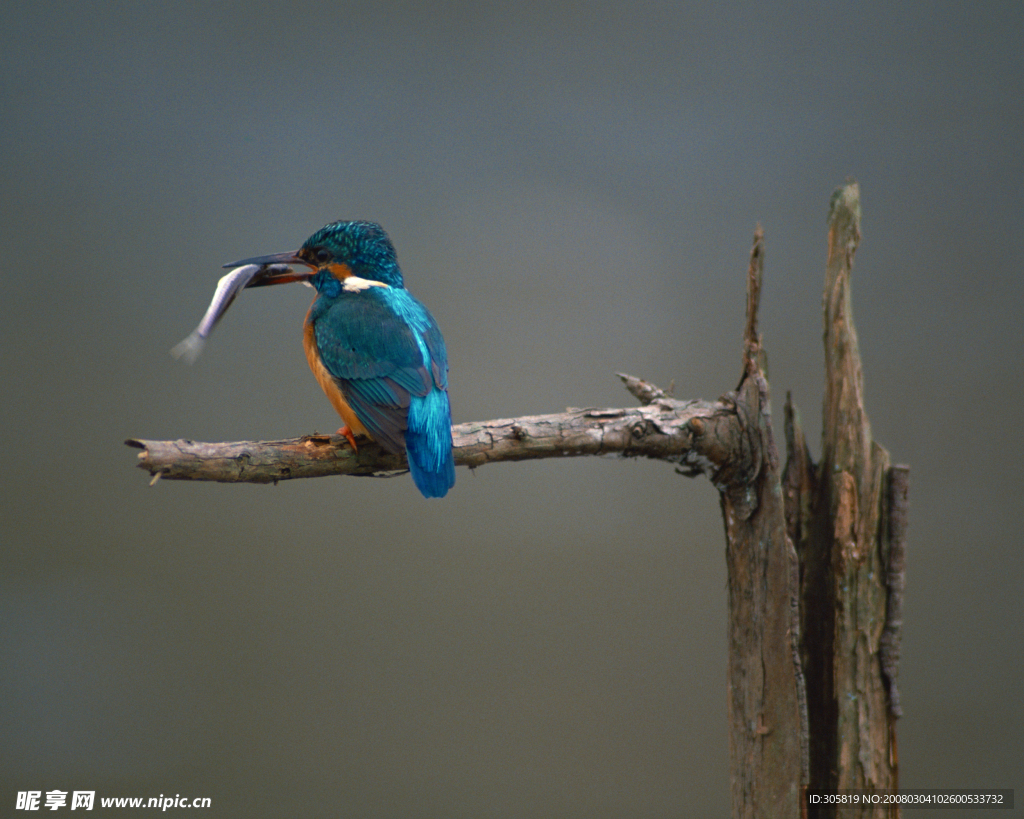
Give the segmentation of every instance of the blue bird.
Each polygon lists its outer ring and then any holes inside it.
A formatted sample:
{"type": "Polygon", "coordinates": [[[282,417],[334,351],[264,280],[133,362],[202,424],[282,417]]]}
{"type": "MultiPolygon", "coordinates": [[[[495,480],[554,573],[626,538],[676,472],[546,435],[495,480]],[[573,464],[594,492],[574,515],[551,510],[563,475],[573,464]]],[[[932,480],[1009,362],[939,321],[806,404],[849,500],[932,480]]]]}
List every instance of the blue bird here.
{"type": "Polygon", "coordinates": [[[304,322],[304,348],[311,371],[345,424],[340,431],[356,450],[355,435],[366,435],[392,454],[406,454],[413,481],[424,497],[444,497],[455,482],[450,409],[447,387],[447,359],[443,337],[429,311],[405,289],[394,246],[380,225],[364,221],[339,221],[327,225],[309,237],[299,250],[243,260],[224,266],[267,265],[247,286],[252,287],[298,281],[308,282],[318,291],[304,322]]]}

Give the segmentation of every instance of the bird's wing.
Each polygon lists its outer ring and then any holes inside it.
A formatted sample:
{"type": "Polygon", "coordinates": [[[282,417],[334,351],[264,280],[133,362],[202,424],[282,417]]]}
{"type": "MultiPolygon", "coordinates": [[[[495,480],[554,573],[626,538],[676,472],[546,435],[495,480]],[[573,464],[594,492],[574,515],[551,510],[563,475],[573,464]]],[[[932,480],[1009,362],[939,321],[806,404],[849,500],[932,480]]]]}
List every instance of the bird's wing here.
{"type": "MultiPolygon", "coordinates": [[[[326,369],[337,381],[347,402],[372,437],[385,448],[395,453],[402,453],[405,449],[404,435],[411,396],[425,396],[435,387],[439,366],[433,359],[431,347],[437,347],[429,332],[432,321],[423,333],[415,329],[401,317],[377,293],[365,293],[355,297],[338,299],[311,313],[318,352],[326,369]]],[[[443,340],[439,351],[443,357],[443,340]]],[[[444,370],[442,357],[440,371],[444,370]]]]}

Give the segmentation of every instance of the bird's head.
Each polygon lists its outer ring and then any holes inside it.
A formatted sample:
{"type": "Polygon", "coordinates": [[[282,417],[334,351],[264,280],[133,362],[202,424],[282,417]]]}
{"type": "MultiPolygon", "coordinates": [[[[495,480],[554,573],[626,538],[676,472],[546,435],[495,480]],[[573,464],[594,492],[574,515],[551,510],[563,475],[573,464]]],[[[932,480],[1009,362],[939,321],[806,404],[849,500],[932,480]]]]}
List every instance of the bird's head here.
{"type": "Polygon", "coordinates": [[[375,223],[363,221],[339,221],[328,224],[309,237],[298,250],[241,260],[225,266],[232,268],[250,264],[268,266],[267,270],[255,276],[247,286],[254,287],[298,281],[309,282],[321,292],[339,290],[339,285],[350,290],[382,285],[399,288],[404,286],[394,247],[382,227],[375,223]]]}

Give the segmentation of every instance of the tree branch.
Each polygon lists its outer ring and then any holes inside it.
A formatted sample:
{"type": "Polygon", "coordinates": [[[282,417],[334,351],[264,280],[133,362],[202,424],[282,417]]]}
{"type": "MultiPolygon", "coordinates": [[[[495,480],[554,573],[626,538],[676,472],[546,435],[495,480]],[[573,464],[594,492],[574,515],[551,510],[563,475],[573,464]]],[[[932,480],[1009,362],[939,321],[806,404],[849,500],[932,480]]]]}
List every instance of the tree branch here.
{"type": "MultiPolygon", "coordinates": [[[[734,404],[726,398],[715,402],[676,400],[655,386],[632,376],[619,374],[627,389],[643,403],[639,408],[571,408],[563,413],[465,423],[453,426],[455,463],[473,468],[496,462],[593,455],[654,458],[677,464],[680,472],[689,476],[706,473],[713,477],[723,470],[738,433],[734,404]]],[[[206,443],[187,440],[165,441],[130,439],[125,444],[141,449],[138,466],[161,479],[230,482],[273,483],[283,480],[343,474],[384,477],[407,471],[405,458],[391,455],[371,441],[362,441],[356,454],[342,435],[313,435],[288,440],[206,443]]]]}

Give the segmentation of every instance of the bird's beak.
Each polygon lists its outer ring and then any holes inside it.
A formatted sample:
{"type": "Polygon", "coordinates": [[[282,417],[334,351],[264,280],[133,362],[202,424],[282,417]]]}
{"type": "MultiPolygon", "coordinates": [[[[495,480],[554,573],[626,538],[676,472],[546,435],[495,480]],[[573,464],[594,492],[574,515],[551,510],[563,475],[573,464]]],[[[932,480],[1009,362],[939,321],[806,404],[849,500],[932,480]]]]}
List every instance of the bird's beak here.
{"type": "Polygon", "coordinates": [[[308,282],[316,270],[301,258],[296,251],[280,253],[245,259],[224,265],[224,268],[236,268],[248,265],[259,265],[262,269],[254,275],[245,286],[249,288],[293,282],[308,282]]]}

